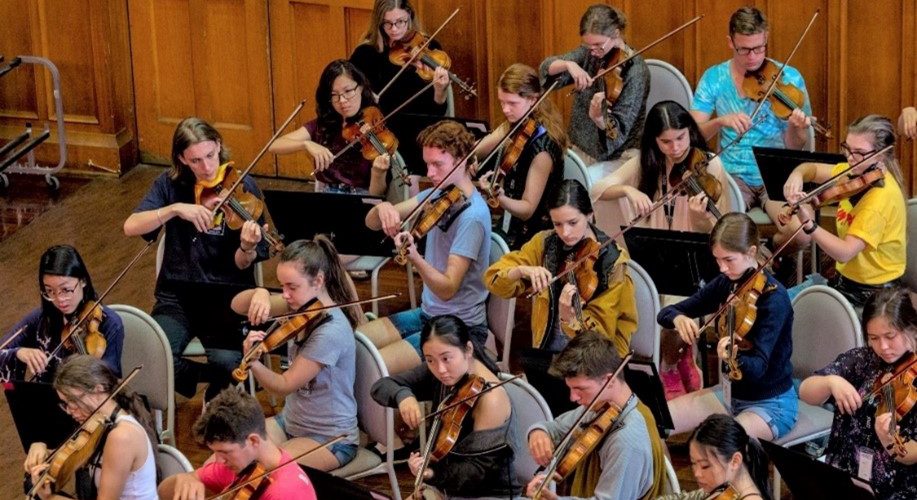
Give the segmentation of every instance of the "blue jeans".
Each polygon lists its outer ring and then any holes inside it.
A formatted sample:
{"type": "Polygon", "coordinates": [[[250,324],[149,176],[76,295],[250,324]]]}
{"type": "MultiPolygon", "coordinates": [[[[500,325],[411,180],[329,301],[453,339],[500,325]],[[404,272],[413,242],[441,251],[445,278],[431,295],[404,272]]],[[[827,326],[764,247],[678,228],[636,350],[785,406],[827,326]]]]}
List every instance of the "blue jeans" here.
{"type": "MultiPolygon", "coordinates": [[[[358,450],[358,446],[354,444],[340,441],[329,446],[329,450],[339,462],[339,466],[344,466],[355,458],[358,450]]],[[[312,434],[300,436],[292,436],[286,429],[286,424],[282,412],[274,416],[275,421],[284,433],[288,440],[298,437],[311,439],[321,444],[331,441],[336,436],[327,436],[316,434],[312,434]]]]}
{"type": "MultiPolygon", "coordinates": [[[[769,427],[775,439],[785,435],[791,430],[797,420],[798,408],[798,397],[795,387],[791,386],[786,392],[771,398],[753,401],[740,399],[733,397],[732,402],[731,414],[735,416],[745,411],[751,412],[762,418],[769,427]]],[[[725,406],[722,385],[714,388],[714,393],[719,401],[725,406]]]]}
{"type": "MultiPolygon", "coordinates": [[[[423,359],[423,353],[421,349],[420,340],[421,333],[424,327],[433,317],[423,312],[421,308],[416,308],[396,313],[388,317],[392,323],[399,332],[402,338],[414,347],[420,358],[423,359]]],[[[472,339],[482,349],[486,342],[488,334],[488,328],[486,324],[468,325],[472,339]]]]}

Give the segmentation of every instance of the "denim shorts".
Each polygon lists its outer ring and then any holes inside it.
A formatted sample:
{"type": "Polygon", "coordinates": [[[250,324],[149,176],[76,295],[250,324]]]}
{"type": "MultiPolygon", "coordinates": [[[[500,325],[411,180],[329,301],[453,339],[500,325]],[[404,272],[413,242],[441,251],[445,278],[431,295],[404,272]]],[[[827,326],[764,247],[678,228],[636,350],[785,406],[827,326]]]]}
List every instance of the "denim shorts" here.
{"type": "MultiPolygon", "coordinates": [[[[771,398],[755,401],[732,398],[732,415],[736,416],[745,411],[751,412],[762,418],[769,427],[775,439],[785,435],[790,431],[796,422],[798,411],[798,397],[795,387],[791,387],[786,392],[771,398]]],[[[718,386],[714,389],[714,393],[721,404],[725,405],[722,386],[718,386]]]]}
{"type": "MultiPolygon", "coordinates": [[[[423,327],[433,318],[420,308],[416,308],[396,313],[388,317],[392,324],[399,332],[402,338],[412,346],[422,360],[424,356],[421,349],[420,338],[423,327]]],[[[486,324],[479,325],[468,325],[472,339],[478,346],[483,348],[486,342],[488,333],[488,329],[486,324]]]]}
{"type": "MultiPolygon", "coordinates": [[[[358,450],[358,446],[352,443],[338,442],[329,446],[329,450],[336,458],[341,466],[345,465],[355,458],[358,450]]],[[[284,433],[288,440],[300,437],[311,439],[319,443],[325,443],[333,440],[335,436],[328,436],[316,434],[308,434],[301,436],[292,436],[286,429],[285,420],[281,412],[274,416],[275,421],[284,433]]]]}

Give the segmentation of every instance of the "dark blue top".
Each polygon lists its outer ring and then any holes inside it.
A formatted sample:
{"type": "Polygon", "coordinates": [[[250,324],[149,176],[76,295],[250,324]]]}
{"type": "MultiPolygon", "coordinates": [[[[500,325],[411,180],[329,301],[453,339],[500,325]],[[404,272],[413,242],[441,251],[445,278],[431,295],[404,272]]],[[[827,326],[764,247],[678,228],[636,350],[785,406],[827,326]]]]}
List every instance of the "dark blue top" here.
{"type": "MultiPolygon", "coordinates": [[[[737,357],[739,367],[744,375],[741,380],[732,382],[732,393],[735,398],[753,401],[771,398],[786,392],[792,385],[792,367],[791,363],[793,311],[786,289],[766,271],[767,281],[765,291],[756,301],[757,311],[756,320],[745,338],[753,344],[751,350],[740,350],[737,357]]],[[[745,276],[736,283],[721,274],[692,296],[676,304],[663,308],[657,318],[658,323],[665,328],[674,328],[674,320],[680,313],[693,319],[717,312],[734,287],[744,281],[745,276]]]]}
{"type": "MultiPolygon", "coordinates": [[[[0,380],[23,380],[26,366],[15,358],[19,348],[38,348],[49,354],[57,348],[60,343],[60,331],[50,332],[42,312],[42,307],[33,310],[15,325],[0,341],[1,343],[21,329],[24,329],[6,348],[0,351],[0,380]]],[[[103,305],[104,318],[99,327],[100,332],[106,338],[107,346],[102,359],[113,371],[117,377],[121,377],[121,360],[124,332],[122,320],[116,312],[103,305]]],[[[75,352],[63,346],[49,363],[49,367],[36,381],[51,382],[58,363],[75,352]]]]}
{"type": "MultiPolygon", "coordinates": [[[[235,254],[240,244],[240,230],[232,230],[223,221],[216,227],[204,233],[199,233],[192,223],[178,217],[174,217],[166,222],[165,250],[159,278],[171,281],[254,286],[254,265],[240,270],[235,263],[235,254]]],[[[134,212],[154,210],[176,203],[194,203],[194,183],[183,176],[174,181],[169,178],[168,172],[164,172],[154,182],[151,188],[134,212]]],[[[243,181],[244,189],[261,198],[264,198],[251,176],[246,176],[243,181]]],[[[263,239],[256,247],[257,253],[256,262],[268,258],[268,243],[263,239]]],[[[160,228],[142,236],[148,241],[157,238],[160,228]]],[[[259,225],[263,225],[265,221],[263,215],[258,220],[259,225]]]]}

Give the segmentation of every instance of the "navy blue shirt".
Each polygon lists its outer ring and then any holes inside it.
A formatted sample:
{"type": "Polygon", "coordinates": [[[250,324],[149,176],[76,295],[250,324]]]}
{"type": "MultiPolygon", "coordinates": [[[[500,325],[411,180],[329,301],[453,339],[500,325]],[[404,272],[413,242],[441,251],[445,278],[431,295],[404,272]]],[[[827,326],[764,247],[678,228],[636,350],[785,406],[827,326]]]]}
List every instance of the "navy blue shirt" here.
{"type": "MultiPolygon", "coordinates": [[[[753,344],[750,350],[740,350],[737,356],[738,365],[744,375],[740,381],[732,381],[732,393],[735,398],[754,401],[775,397],[789,390],[792,385],[792,366],[791,361],[793,312],[791,303],[785,288],[766,271],[767,281],[765,291],[756,301],[757,311],[756,320],[745,338],[753,344]]],[[[658,323],[664,328],[674,328],[674,317],[682,314],[692,319],[717,312],[734,288],[750,274],[746,273],[737,283],[722,274],[714,279],[692,296],[676,304],[663,308],[657,318],[658,323]]]]}

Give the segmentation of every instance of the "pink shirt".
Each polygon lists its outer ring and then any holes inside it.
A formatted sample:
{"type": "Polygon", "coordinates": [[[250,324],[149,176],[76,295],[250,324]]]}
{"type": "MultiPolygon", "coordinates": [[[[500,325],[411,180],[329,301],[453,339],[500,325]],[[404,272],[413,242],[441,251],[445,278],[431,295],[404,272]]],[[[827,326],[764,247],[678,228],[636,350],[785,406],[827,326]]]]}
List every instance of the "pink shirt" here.
{"type": "MultiPolygon", "coordinates": [[[[318,500],[311,482],[303,470],[295,462],[291,462],[270,473],[271,483],[257,500],[318,500]]],[[[195,472],[198,477],[209,491],[221,492],[229,487],[236,478],[236,473],[222,463],[212,462],[206,464],[195,472]]],[[[292,457],[287,451],[281,449],[281,462],[291,461],[292,457]]]]}

